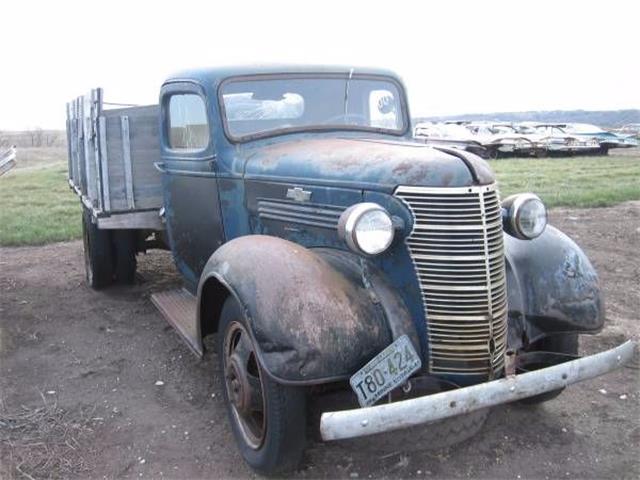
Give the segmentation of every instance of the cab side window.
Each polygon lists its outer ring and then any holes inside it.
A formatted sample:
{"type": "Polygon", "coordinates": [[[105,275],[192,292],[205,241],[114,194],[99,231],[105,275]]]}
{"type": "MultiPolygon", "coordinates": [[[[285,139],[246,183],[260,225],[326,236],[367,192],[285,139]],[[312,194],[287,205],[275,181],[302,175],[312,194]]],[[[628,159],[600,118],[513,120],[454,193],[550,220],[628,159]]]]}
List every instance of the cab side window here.
{"type": "Polygon", "coordinates": [[[204,101],[199,95],[193,94],[173,94],[169,99],[168,137],[170,148],[176,150],[202,150],[208,146],[210,133],[207,120],[206,109],[204,101]]]}

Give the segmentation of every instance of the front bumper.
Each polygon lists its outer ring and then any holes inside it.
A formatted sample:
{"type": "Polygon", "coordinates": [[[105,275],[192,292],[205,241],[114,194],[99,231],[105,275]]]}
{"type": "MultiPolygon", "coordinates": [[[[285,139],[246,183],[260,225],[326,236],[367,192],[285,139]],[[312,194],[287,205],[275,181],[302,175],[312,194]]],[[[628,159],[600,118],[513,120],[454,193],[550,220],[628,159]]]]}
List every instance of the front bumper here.
{"type": "Polygon", "coordinates": [[[407,400],[358,409],[323,413],[321,418],[320,429],[324,441],[351,438],[385,432],[418,425],[533,396],[565,387],[571,384],[596,377],[621,367],[633,357],[635,345],[632,341],[628,341],[615,348],[593,355],[566,362],[561,364],[468,387],[407,400]]]}

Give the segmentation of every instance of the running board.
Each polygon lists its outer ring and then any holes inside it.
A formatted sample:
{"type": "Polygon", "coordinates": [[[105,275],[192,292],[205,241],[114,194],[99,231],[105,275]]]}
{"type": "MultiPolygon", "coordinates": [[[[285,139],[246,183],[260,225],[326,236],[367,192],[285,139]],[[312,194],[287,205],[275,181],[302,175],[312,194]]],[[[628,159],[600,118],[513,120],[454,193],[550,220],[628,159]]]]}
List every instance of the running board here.
{"type": "Polygon", "coordinates": [[[163,292],[155,293],[150,296],[152,302],[186,342],[192,351],[201,358],[203,354],[202,344],[199,334],[199,329],[197,323],[197,310],[196,297],[184,289],[178,289],[163,292]]]}

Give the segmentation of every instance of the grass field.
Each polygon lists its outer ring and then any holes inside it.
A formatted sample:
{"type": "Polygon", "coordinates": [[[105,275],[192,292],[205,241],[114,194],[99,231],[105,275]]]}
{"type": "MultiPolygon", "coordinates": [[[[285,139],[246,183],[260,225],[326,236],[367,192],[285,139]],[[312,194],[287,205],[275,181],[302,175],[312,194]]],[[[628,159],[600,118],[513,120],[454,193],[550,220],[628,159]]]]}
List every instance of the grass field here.
{"type": "Polygon", "coordinates": [[[81,238],[81,209],[79,200],[71,191],[66,180],[67,164],[58,161],[52,164],[35,168],[16,169],[0,178],[0,245],[7,246],[40,244],[81,238]]]}
{"type": "Polygon", "coordinates": [[[628,200],[640,200],[640,151],[637,155],[603,156],[535,159],[527,158],[501,159],[492,161],[491,165],[497,175],[502,198],[511,194],[521,192],[533,192],[539,195],[548,207],[564,206],[577,207],[600,207],[613,205],[628,200]]]}
{"type": "MultiPolygon", "coordinates": [[[[81,238],[81,209],[79,201],[69,188],[66,181],[66,152],[62,149],[22,149],[19,153],[18,167],[0,178],[0,245],[5,246],[40,244],[81,238]],[[21,155],[27,161],[20,162],[21,155]]],[[[616,156],[534,159],[503,159],[492,161],[491,165],[497,174],[503,198],[513,193],[529,191],[539,194],[548,206],[598,207],[611,205],[629,200],[640,200],[640,154],[627,151],[624,155],[616,156]]]]}

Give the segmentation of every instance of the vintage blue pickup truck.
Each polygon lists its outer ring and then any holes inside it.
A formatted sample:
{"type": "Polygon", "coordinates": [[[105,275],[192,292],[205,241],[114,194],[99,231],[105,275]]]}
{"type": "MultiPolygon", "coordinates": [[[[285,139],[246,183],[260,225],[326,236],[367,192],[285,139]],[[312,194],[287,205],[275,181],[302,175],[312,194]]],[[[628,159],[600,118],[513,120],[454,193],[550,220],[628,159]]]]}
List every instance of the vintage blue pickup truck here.
{"type": "Polygon", "coordinates": [[[356,437],[442,420],[463,422],[473,414],[510,401],[537,403],[554,398],[565,386],[617,369],[632,357],[634,345],[629,342],[593,356],[578,358],[578,334],[596,334],[604,325],[603,305],[595,271],[584,253],[570,238],[548,224],[546,208],[536,194],[524,193],[501,200],[495,177],[487,162],[468,152],[414,142],[404,83],[394,74],[385,70],[326,67],[252,67],[185,71],[168,78],[161,88],[158,105],[110,108],[99,88],[68,103],[69,183],[82,199],[87,282],[95,289],[135,281],[136,254],[150,248],[169,248],[185,283],[181,290],[156,293],[152,299],[197,356],[204,356],[204,337],[213,333],[230,420],[243,459],[260,473],[275,474],[297,467],[305,447],[308,397],[328,390],[350,392],[346,409],[322,413],[319,428],[324,441],[356,437]]]}

